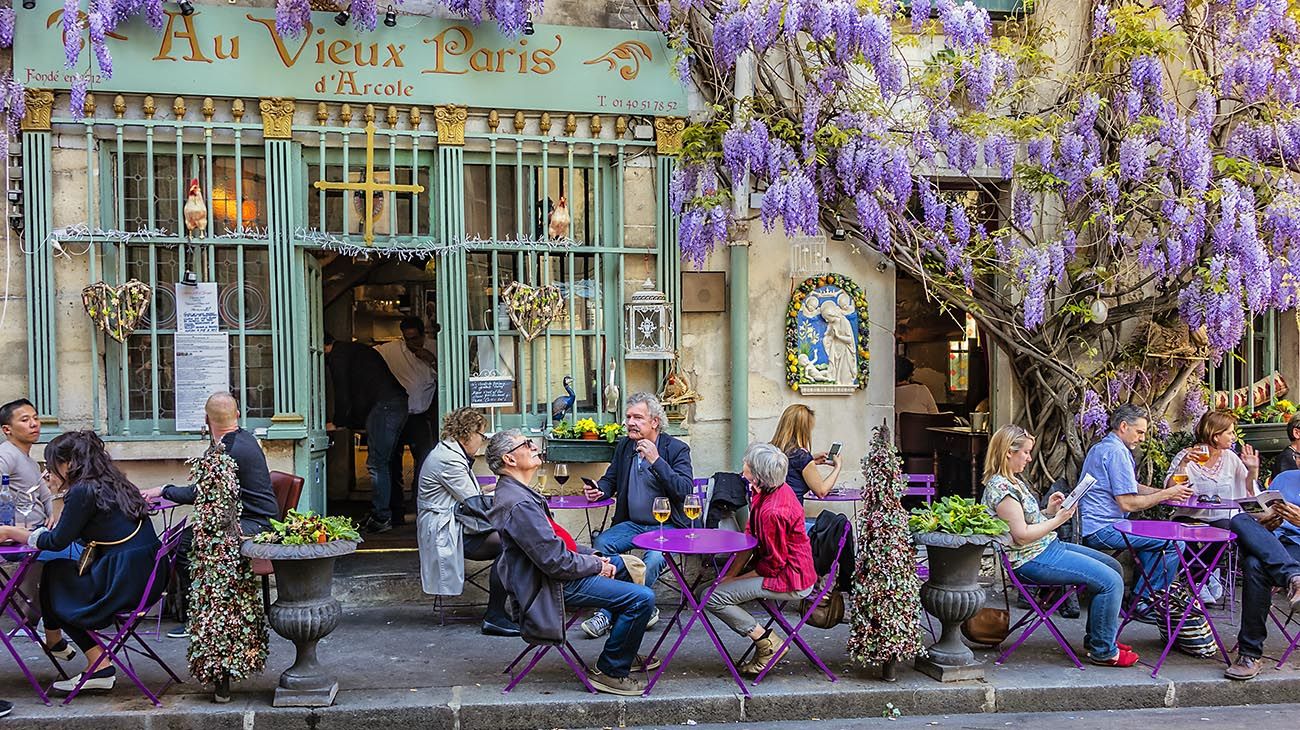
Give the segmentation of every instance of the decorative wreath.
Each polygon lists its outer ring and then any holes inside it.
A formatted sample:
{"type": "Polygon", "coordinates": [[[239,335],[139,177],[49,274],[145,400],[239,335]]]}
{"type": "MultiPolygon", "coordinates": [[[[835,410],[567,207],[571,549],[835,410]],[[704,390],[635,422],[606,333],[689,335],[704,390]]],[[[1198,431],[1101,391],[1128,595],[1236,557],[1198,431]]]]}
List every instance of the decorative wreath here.
{"type": "Polygon", "coordinates": [[[800,352],[798,326],[798,315],[807,297],[818,289],[828,286],[838,287],[852,298],[858,316],[857,331],[857,376],[855,385],[859,390],[866,387],[869,368],[869,351],[867,346],[869,331],[868,304],[864,293],[854,281],[841,274],[829,273],[806,278],[794,291],[787,309],[786,324],[787,363],[786,372],[787,382],[793,390],[798,391],[802,385],[817,382],[805,370],[799,359],[800,352]]]}

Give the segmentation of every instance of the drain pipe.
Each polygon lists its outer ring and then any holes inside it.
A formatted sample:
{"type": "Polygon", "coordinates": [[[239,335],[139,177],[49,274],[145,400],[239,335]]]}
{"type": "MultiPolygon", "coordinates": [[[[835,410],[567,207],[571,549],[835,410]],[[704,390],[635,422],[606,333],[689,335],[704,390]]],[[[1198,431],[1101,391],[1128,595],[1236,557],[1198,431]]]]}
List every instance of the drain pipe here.
{"type": "MultiPolygon", "coordinates": [[[[748,223],[737,223],[733,230],[733,237],[729,245],[729,266],[731,278],[729,293],[731,381],[731,432],[730,437],[732,466],[739,472],[749,435],[749,255],[748,223]]],[[[735,105],[734,113],[737,118],[742,107],[741,101],[753,96],[753,54],[747,51],[737,60],[734,84],[735,105]]],[[[747,171],[733,186],[734,197],[732,207],[733,219],[737,221],[748,217],[750,213],[751,176],[747,171]]]]}

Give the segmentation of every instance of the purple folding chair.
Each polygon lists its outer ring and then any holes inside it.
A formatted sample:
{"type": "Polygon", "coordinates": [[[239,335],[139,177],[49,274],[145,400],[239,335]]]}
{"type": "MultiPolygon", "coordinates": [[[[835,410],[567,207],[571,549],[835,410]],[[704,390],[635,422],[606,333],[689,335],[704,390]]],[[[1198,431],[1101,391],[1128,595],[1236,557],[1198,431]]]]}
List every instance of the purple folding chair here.
{"type": "Polygon", "coordinates": [[[141,637],[137,630],[149,617],[149,612],[162,597],[152,597],[154,586],[161,581],[166,581],[171,572],[186,520],[184,518],[163,533],[149,580],[136,608],[114,616],[115,631],[111,635],[102,631],[88,630],[89,637],[103,650],[102,656],[81,675],[79,681],[63,702],[65,706],[78,694],[88,677],[102,667],[106,660],[111,660],[141,691],[156,706],[161,707],[159,696],[173,683],[184,682],[141,637]],[[154,694],[139,677],[131,661],[132,653],[151,659],[169,675],[170,679],[154,694]],[[140,648],[127,644],[133,638],[140,648]]]}
{"type": "Polygon", "coordinates": [[[821,588],[810,595],[807,609],[802,615],[798,623],[792,627],[782,614],[781,606],[771,600],[761,600],[760,604],[772,619],[786,634],[786,638],[778,648],[775,656],[760,672],[752,682],[752,686],[757,686],[778,662],[791,643],[795,644],[813,665],[819,668],[831,682],[836,682],[838,678],[799,634],[814,612],[836,587],[839,574],[839,563],[852,529],[852,522],[846,524],[838,545],[836,555],[826,575],[821,588]]]}
{"type": "Polygon", "coordinates": [[[922,496],[928,505],[936,495],[936,486],[935,488],[936,477],[933,473],[912,473],[902,475],[906,478],[908,485],[905,490],[904,496],[922,496]]]}
{"type": "Polygon", "coordinates": [[[1283,635],[1288,642],[1288,646],[1279,659],[1277,665],[1278,669],[1284,668],[1287,660],[1300,644],[1300,626],[1296,625],[1295,615],[1289,612],[1281,615],[1285,618],[1279,618],[1280,611],[1274,606],[1269,607],[1269,617],[1283,635]],[[1295,632],[1287,630],[1289,627],[1293,628],[1295,632]]]}
{"type": "Polygon", "coordinates": [[[514,659],[502,672],[512,674],[512,679],[503,691],[503,695],[510,692],[528,675],[546,653],[553,648],[557,650],[590,694],[597,692],[588,679],[589,669],[567,638],[568,631],[575,622],[585,614],[580,610],[573,613],[564,626],[565,639],[559,644],[530,644],[514,658],[514,659]],[[518,675],[513,673],[514,668],[531,652],[532,657],[518,675]]]}
{"type": "Polygon", "coordinates": [[[1006,551],[998,550],[1004,572],[1008,580],[1029,603],[1031,609],[1008,629],[1008,636],[1021,627],[1026,627],[1017,640],[998,657],[994,664],[1000,665],[1041,626],[1046,625],[1062,649],[1079,670],[1085,669],[1075,652],[1056,626],[1051,617],[1071,596],[1081,592],[1087,586],[1081,585],[1046,585],[1023,581],[1016,576],[1006,551]]]}

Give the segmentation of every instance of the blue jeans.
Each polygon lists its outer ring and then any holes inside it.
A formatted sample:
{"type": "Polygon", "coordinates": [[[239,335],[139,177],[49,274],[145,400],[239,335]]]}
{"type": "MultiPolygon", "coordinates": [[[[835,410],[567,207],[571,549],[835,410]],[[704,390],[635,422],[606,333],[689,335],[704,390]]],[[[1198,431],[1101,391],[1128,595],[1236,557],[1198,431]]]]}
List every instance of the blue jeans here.
{"type": "MultiPolygon", "coordinates": [[[[601,532],[594,540],[592,546],[598,552],[610,557],[634,550],[632,539],[638,535],[659,530],[659,526],[648,526],[626,520],[601,532]]],[[[645,586],[652,589],[664,568],[665,558],[661,551],[645,550],[643,558],[645,565],[645,586]]],[[[611,613],[604,611],[607,619],[611,613]]]]}
{"type": "Polygon", "coordinates": [[[1249,515],[1239,514],[1232,518],[1228,527],[1237,537],[1237,547],[1240,552],[1243,578],[1242,599],[1242,620],[1238,637],[1240,655],[1261,658],[1267,632],[1266,621],[1272,601],[1272,587],[1278,587],[1286,591],[1293,576],[1300,573],[1300,546],[1290,542],[1283,543],[1270,531],[1249,515]]]}
{"type": "Polygon", "coordinates": [[[1133,593],[1140,598],[1149,599],[1153,592],[1163,592],[1178,577],[1179,571],[1178,544],[1171,541],[1123,535],[1112,526],[1108,525],[1085,537],[1084,542],[1087,546],[1099,550],[1124,550],[1130,545],[1135,551],[1142,571],[1150,576],[1153,585],[1149,585],[1140,574],[1137,578],[1133,593]]]}
{"type": "Polygon", "coordinates": [[[1106,554],[1081,545],[1056,540],[1041,554],[1015,570],[1016,575],[1023,580],[1042,585],[1064,585],[1085,584],[1092,599],[1088,612],[1085,641],[1088,653],[1094,658],[1103,660],[1115,657],[1118,651],[1116,640],[1119,627],[1119,616],[1124,590],[1124,583],[1120,564],[1113,558],[1106,554]]]}
{"type": "Polygon", "coordinates": [[[367,444],[368,453],[366,463],[372,484],[372,513],[375,519],[382,522],[391,520],[391,503],[393,480],[391,461],[408,415],[408,399],[404,397],[378,401],[374,403],[366,418],[367,444]]]}
{"type": "Polygon", "coordinates": [[[564,584],[564,597],[567,606],[597,608],[613,614],[612,628],[595,666],[605,675],[616,678],[628,676],[654,607],[654,592],[649,587],[598,576],[591,576],[564,584]]]}

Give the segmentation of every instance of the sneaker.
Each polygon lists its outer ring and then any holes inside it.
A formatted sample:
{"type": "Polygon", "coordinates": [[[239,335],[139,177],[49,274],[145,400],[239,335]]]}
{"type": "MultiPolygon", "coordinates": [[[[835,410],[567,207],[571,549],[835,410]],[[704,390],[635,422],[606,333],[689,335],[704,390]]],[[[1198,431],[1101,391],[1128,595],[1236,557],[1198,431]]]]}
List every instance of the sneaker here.
{"type": "Polygon", "coordinates": [[[166,637],[172,639],[188,639],[190,636],[187,623],[181,623],[166,634],[166,637]]]}
{"type": "Polygon", "coordinates": [[[66,639],[61,639],[57,644],[46,647],[49,654],[57,659],[64,661],[72,660],[77,654],[76,650],[72,648],[66,639]]]}
{"type": "Polygon", "coordinates": [[[372,515],[367,517],[361,528],[362,532],[368,534],[377,534],[389,531],[393,528],[391,520],[385,520],[381,521],[372,515]]]}
{"type": "Polygon", "coordinates": [[[1292,612],[1296,611],[1300,606],[1300,574],[1292,576],[1289,582],[1288,600],[1290,604],[1292,612]]]}
{"type": "Polygon", "coordinates": [[[609,616],[602,611],[598,611],[589,618],[582,622],[581,627],[583,631],[588,637],[593,639],[598,638],[607,634],[610,628],[611,624],[609,616]]]}
{"type": "Polygon", "coordinates": [[[660,616],[660,611],[656,606],[652,611],[646,627],[648,629],[653,627],[659,622],[660,616]]]}
{"type": "MultiPolygon", "coordinates": [[[[99,670],[89,677],[81,687],[81,691],[107,691],[113,689],[115,682],[115,667],[111,666],[99,670]]],[[[83,673],[64,680],[53,682],[52,689],[64,693],[71,693],[85,674],[83,673]]]]}
{"type": "Polygon", "coordinates": [[[1243,655],[1239,655],[1236,661],[1225,670],[1224,675],[1227,679],[1242,681],[1252,679],[1258,675],[1262,667],[1262,663],[1260,658],[1247,656],[1243,655]]]}
{"type": "Polygon", "coordinates": [[[1117,655],[1110,659],[1102,660],[1088,655],[1089,662],[1098,666],[1102,666],[1126,668],[1134,665],[1138,662],[1139,658],[1138,654],[1127,649],[1119,648],[1117,655]]]}
{"type": "Polygon", "coordinates": [[[647,672],[651,672],[660,668],[662,664],[661,659],[653,656],[648,658],[637,654],[634,665],[642,669],[647,672]]]}
{"type": "Polygon", "coordinates": [[[0,700],[0,718],[9,715],[13,709],[13,705],[10,701],[0,700]]]}
{"type": "Polygon", "coordinates": [[[509,637],[519,637],[521,634],[519,627],[513,622],[506,619],[484,619],[481,626],[481,633],[488,636],[509,637]]]}
{"type": "Polygon", "coordinates": [[[630,676],[617,678],[606,675],[593,667],[588,677],[592,687],[598,691],[611,694],[626,696],[641,696],[645,690],[646,683],[630,676]]]}

